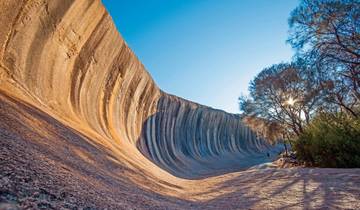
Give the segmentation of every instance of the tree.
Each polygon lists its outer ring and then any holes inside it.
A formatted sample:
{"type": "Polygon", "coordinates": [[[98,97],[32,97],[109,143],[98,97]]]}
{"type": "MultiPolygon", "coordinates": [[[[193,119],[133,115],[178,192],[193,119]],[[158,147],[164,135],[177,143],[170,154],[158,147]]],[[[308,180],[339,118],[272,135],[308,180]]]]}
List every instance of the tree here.
{"type": "Polygon", "coordinates": [[[260,135],[268,140],[281,139],[294,140],[293,148],[304,161],[318,165],[326,166],[331,162],[337,161],[335,166],[340,167],[358,166],[360,160],[357,155],[354,163],[353,157],[359,150],[360,86],[360,0],[301,0],[300,5],[292,12],[289,20],[290,34],[288,41],[296,51],[294,62],[274,65],[261,71],[250,84],[249,91],[249,97],[239,97],[240,109],[244,114],[243,121],[260,135]]]}
{"type": "MultiPolygon", "coordinates": [[[[257,125],[257,131],[261,130],[260,127],[268,129],[276,125],[277,136],[285,136],[289,139],[294,136],[298,136],[303,132],[304,128],[310,121],[310,120],[318,110],[326,108],[323,105],[324,93],[321,81],[316,72],[307,65],[304,60],[299,59],[291,64],[283,63],[274,65],[261,71],[250,84],[249,90],[250,94],[249,98],[243,97],[239,97],[240,107],[246,117],[244,118],[248,125],[257,125]]],[[[276,136],[274,133],[270,135],[276,136]]]]}
{"type": "Polygon", "coordinates": [[[328,90],[329,102],[336,104],[355,117],[360,115],[355,109],[359,107],[360,95],[360,4],[359,0],[302,0],[299,6],[292,12],[289,20],[290,30],[290,37],[288,41],[297,51],[297,55],[313,62],[313,64],[327,79],[322,82],[330,87],[328,90]]]}

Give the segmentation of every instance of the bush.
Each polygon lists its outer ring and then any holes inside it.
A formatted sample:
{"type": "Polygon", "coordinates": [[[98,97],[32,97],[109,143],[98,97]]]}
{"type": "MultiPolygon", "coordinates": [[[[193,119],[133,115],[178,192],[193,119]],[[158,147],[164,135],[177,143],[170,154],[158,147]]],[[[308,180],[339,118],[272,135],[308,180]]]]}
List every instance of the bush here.
{"type": "Polygon", "coordinates": [[[353,118],[343,113],[338,113],[334,114],[328,113],[321,114],[315,118],[295,142],[293,146],[299,160],[312,165],[322,167],[338,167],[343,168],[360,167],[360,118],[353,118]]]}

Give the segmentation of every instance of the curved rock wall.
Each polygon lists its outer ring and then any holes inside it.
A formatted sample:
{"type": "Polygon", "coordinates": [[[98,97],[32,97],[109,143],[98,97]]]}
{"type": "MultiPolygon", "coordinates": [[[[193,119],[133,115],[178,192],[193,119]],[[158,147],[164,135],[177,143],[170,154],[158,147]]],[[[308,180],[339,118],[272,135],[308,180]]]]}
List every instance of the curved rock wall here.
{"type": "Polygon", "coordinates": [[[139,136],[142,122],[155,111],[157,101],[160,95],[159,90],[141,63],[127,46],[119,34],[110,17],[99,0],[47,0],[16,1],[8,0],[1,3],[17,9],[14,11],[1,11],[1,14],[7,13],[8,19],[2,23],[1,29],[7,28],[6,39],[1,43],[3,55],[1,59],[3,68],[8,76],[13,80],[35,99],[50,108],[59,115],[84,123],[100,134],[119,141],[134,141],[139,136]]]}
{"type": "Polygon", "coordinates": [[[138,143],[138,147],[142,152],[146,156],[163,168],[178,176],[186,178],[195,178],[227,172],[244,168],[266,161],[267,156],[267,152],[273,153],[273,148],[262,140],[257,138],[251,130],[243,124],[239,115],[231,114],[194,103],[178,97],[163,93],[158,102],[157,112],[145,121],[142,135],[138,143]]]}
{"type": "Polygon", "coordinates": [[[270,149],[264,141],[256,139],[252,132],[241,123],[238,116],[193,103],[160,91],[141,63],[122,39],[100,0],[2,0],[0,4],[0,69],[1,89],[10,93],[9,87],[13,86],[22,91],[23,96],[31,99],[36,106],[41,107],[59,118],[76,123],[114,144],[126,143],[135,146],[148,158],[162,168],[180,177],[195,178],[249,166],[264,160],[264,152],[270,149]]]}

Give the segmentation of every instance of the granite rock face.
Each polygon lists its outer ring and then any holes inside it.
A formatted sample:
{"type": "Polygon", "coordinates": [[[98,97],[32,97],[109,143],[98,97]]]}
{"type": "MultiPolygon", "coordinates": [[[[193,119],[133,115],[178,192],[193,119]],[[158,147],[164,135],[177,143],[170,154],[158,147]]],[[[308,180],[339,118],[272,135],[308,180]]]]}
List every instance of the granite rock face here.
{"type": "Polygon", "coordinates": [[[163,93],[157,103],[157,111],[145,121],[143,128],[142,134],[138,143],[138,147],[142,153],[166,170],[177,176],[187,178],[194,178],[217,174],[246,168],[267,161],[267,153],[272,154],[276,152],[278,148],[272,147],[262,140],[257,138],[251,130],[243,124],[239,115],[231,114],[194,103],[178,97],[163,93]]]}
{"type": "MultiPolygon", "coordinates": [[[[1,0],[0,5],[0,83],[2,91],[29,103],[49,114],[93,141],[105,142],[111,150],[119,151],[124,160],[147,170],[149,163],[145,162],[146,158],[164,170],[176,176],[186,178],[194,178],[213,175],[248,167],[265,161],[267,152],[273,153],[277,150],[264,141],[256,138],[253,132],[243,125],[239,116],[197,104],[163,92],[157,86],[142,64],[125,43],[102,4],[100,0],[1,0]]],[[[152,170],[157,167],[151,166],[152,170]]]]}

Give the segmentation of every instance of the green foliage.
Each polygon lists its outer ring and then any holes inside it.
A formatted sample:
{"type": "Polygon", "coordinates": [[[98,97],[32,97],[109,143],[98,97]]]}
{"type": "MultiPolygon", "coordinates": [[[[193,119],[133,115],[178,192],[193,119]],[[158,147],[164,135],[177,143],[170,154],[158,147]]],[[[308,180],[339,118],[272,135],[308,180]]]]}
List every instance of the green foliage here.
{"type": "Polygon", "coordinates": [[[293,148],[296,152],[298,159],[316,166],[325,167],[339,167],[343,168],[352,167],[360,167],[360,118],[351,117],[343,113],[338,113],[334,114],[328,113],[323,113],[313,119],[311,123],[307,126],[303,132],[294,143],[293,148]]]}

